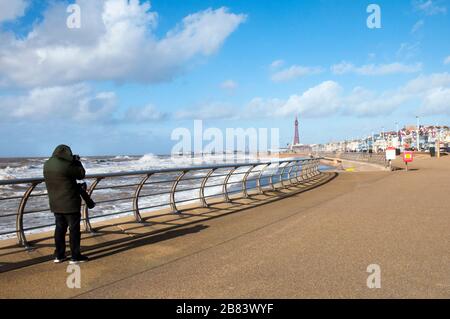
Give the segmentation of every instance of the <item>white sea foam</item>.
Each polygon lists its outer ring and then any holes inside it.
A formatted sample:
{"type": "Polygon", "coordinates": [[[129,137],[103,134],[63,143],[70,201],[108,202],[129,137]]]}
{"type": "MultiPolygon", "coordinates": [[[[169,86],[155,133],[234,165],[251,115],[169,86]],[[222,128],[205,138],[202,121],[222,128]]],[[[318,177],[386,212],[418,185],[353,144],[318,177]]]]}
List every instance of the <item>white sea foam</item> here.
{"type": "Polygon", "coordinates": [[[115,160],[127,160],[132,159],[132,157],[124,155],[120,155],[113,158],[115,160]]]}
{"type": "MultiPolygon", "coordinates": [[[[150,153],[139,157],[135,157],[122,155],[110,158],[81,158],[88,174],[92,174],[154,169],[159,169],[179,167],[187,167],[201,165],[234,162],[254,161],[258,160],[256,156],[241,154],[227,154],[195,156],[158,156],[150,153]]],[[[38,160],[34,159],[28,161],[25,165],[17,166],[9,166],[0,169],[0,180],[6,180],[22,178],[42,177],[43,164],[46,161],[42,159],[38,160]]],[[[269,158],[258,158],[259,160],[266,161],[272,160],[269,158]]]]}

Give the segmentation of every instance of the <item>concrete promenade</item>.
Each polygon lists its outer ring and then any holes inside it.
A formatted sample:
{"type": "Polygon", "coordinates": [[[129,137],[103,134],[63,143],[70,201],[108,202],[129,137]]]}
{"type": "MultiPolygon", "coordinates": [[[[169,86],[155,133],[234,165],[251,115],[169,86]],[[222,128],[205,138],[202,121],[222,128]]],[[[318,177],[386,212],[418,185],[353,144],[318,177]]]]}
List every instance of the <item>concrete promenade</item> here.
{"type": "Polygon", "coordinates": [[[148,220],[148,225],[121,222],[100,227],[98,236],[84,234],[83,247],[92,261],[81,265],[81,289],[70,289],[66,287],[67,263],[55,265],[51,261],[52,241],[47,234],[36,236],[35,251],[27,252],[14,246],[14,242],[2,242],[0,249],[0,298],[70,298],[345,298],[450,298],[450,155],[439,159],[419,157],[409,166],[411,170],[346,172],[323,174],[311,183],[283,191],[254,196],[250,199],[239,199],[230,204],[216,204],[208,209],[193,209],[180,216],[162,213],[148,220]],[[381,289],[369,289],[366,284],[368,274],[366,270],[369,264],[378,264],[381,268],[381,289]]]}

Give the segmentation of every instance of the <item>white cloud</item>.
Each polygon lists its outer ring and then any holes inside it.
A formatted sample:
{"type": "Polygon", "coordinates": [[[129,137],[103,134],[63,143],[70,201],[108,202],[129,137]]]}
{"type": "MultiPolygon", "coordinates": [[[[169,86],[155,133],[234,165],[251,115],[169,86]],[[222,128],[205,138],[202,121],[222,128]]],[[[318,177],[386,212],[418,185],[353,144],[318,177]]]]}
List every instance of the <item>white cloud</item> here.
{"type": "Polygon", "coordinates": [[[7,21],[14,20],[24,15],[27,7],[28,7],[28,1],[22,0],[1,0],[0,3],[0,23],[7,21]]]}
{"type": "Polygon", "coordinates": [[[317,117],[330,115],[336,112],[340,105],[341,99],[342,87],[337,83],[333,81],[326,81],[311,88],[300,94],[292,94],[287,100],[277,99],[265,99],[258,97],[251,100],[246,106],[243,113],[242,117],[281,117],[299,114],[305,117],[317,117]]]}
{"type": "Polygon", "coordinates": [[[128,108],[124,116],[124,120],[130,122],[144,122],[157,121],[164,120],[167,116],[167,114],[159,111],[152,105],[150,104],[143,107],[134,107],[128,108]]]}
{"type": "Polygon", "coordinates": [[[284,117],[299,114],[303,117],[324,117],[336,115],[344,115],[358,117],[368,117],[388,115],[402,107],[410,105],[419,106],[410,112],[418,112],[423,115],[436,114],[450,114],[450,73],[439,73],[426,76],[422,75],[393,90],[379,92],[360,87],[354,88],[347,94],[339,83],[332,81],[326,81],[299,94],[294,94],[286,99],[265,99],[258,97],[251,100],[246,106],[241,116],[245,118],[266,117],[284,117]]]}
{"type": "Polygon", "coordinates": [[[348,115],[354,115],[363,117],[368,116],[377,116],[390,114],[402,106],[413,105],[421,105],[420,109],[416,108],[411,112],[419,112],[424,115],[433,114],[437,114],[437,108],[442,114],[450,111],[450,105],[444,106],[440,105],[439,109],[436,105],[426,101],[432,91],[442,88],[450,88],[450,73],[438,73],[429,75],[421,75],[414,79],[409,81],[405,84],[395,89],[381,92],[372,91],[358,87],[352,90],[352,92],[344,98],[342,113],[348,115]]]}
{"type": "MultiPolygon", "coordinates": [[[[149,106],[147,110],[143,110],[148,116],[142,115],[137,109],[134,119],[145,118],[149,120],[168,118],[179,120],[204,119],[202,120],[244,119],[288,117],[298,114],[306,118],[328,117],[335,115],[342,115],[356,117],[372,117],[389,115],[401,107],[408,106],[411,112],[424,115],[437,114],[450,114],[450,73],[437,73],[429,75],[421,75],[395,89],[379,92],[358,86],[347,92],[337,81],[325,81],[302,92],[291,95],[285,99],[256,97],[251,99],[240,112],[227,103],[214,102],[190,109],[180,110],[172,114],[159,113],[153,106],[149,106]]],[[[129,115],[126,119],[130,120],[129,115]]]]}
{"type": "Polygon", "coordinates": [[[229,90],[233,90],[237,88],[238,86],[238,85],[235,81],[231,80],[227,80],[223,82],[222,82],[220,86],[222,89],[229,90]]]}
{"type": "Polygon", "coordinates": [[[118,99],[115,93],[106,91],[96,92],[88,84],[78,84],[67,86],[59,86],[33,89],[28,92],[21,95],[12,95],[0,96],[0,112],[4,120],[32,121],[37,123],[52,120],[63,120],[68,124],[72,122],[87,123],[85,122],[110,123],[138,123],[159,121],[167,118],[169,114],[160,111],[150,104],[143,107],[131,107],[126,110],[124,114],[118,114],[118,99]]]}
{"type": "Polygon", "coordinates": [[[319,67],[308,67],[302,66],[294,65],[290,67],[275,73],[271,76],[272,81],[277,82],[281,82],[288,81],[304,76],[318,74],[323,72],[323,69],[319,67]]]}
{"type": "Polygon", "coordinates": [[[446,57],[444,60],[444,64],[448,65],[449,63],[450,65],[450,56],[446,57]]]}
{"type": "Polygon", "coordinates": [[[423,19],[415,23],[411,31],[411,33],[415,33],[421,29],[424,25],[425,23],[423,19]]]}
{"type": "MultiPolygon", "coordinates": [[[[370,117],[390,114],[408,103],[415,105],[423,105],[421,112],[427,114],[445,111],[450,108],[450,104],[447,106],[439,104],[440,108],[436,107],[437,103],[424,102],[427,96],[437,88],[450,88],[450,73],[438,73],[429,75],[421,75],[393,90],[379,92],[358,86],[346,93],[343,87],[335,81],[325,81],[302,92],[290,95],[287,99],[255,97],[246,104],[242,112],[237,113],[232,109],[221,103],[212,104],[205,108],[193,111],[179,111],[175,117],[179,119],[206,118],[231,118],[236,117],[245,119],[283,117],[299,114],[303,117],[311,118],[338,115],[344,115],[358,117],[370,117]]],[[[435,102],[438,98],[428,99],[435,102]]]]}
{"type": "Polygon", "coordinates": [[[335,74],[339,74],[337,75],[353,72],[355,72],[356,68],[353,64],[344,61],[340,63],[332,66],[331,67],[331,71],[335,74]]]}
{"type": "Polygon", "coordinates": [[[284,65],[284,60],[278,59],[280,60],[276,60],[271,63],[270,68],[275,69],[276,69],[284,65]]]}
{"type": "Polygon", "coordinates": [[[436,1],[432,0],[415,0],[413,4],[415,10],[423,13],[430,16],[433,15],[442,14],[446,14],[447,12],[447,7],[440,5],[436,4],[436,1]]]}
{"type": "Polygon", "coordinates": [[[415,79],[410,81],[398,91],[415,99],[421,104],[419,111],[421,115],[438,114],[450,114],[450,73],[444,72],[446,73],[439,73],[426,76],[422,75],[415,79]]]}
{"type": "Polygon", "coordinates": [[[16,39],[0,42],[0,85],[27,87],[63,85],[95,80],[125,81],[151,83],[167,81],[177,76],[193,63],[196,57],[209,56],[215,53],[223,44],[226,39],[245,19],[246,15],[230,13],[226,8],[209,9],[186,16],[175,28],[159,39],[153,31],[157,27],[158,15],[150,10],[150,4],[146,2],[141,3],[137,0],[77,0],[81,7],[82,25],[81,29],[67,29],[66,24],[66,6],[62,3],[53,3],[44,16],[43,22],[36,25],[30,34],[23,40],[16,39]]]}
{"type": "Polygon", "coordinates": [[[348,73],[353,73],[361,75],[372,76],[388,75],[393,74],[410,73],[414,73],[422,71],[422,64],[418,63],[410,65],[406,65],[398,62],[394,63],[386,64],[371,64],[359,66],[359,67],[347,62],[342,62],[332,66],[331,71],[335,74],[340,75],[348,73]]]}
{"type": "Polygon", "coordinates": [[[446,72],[442,73],[437,73],[429,75],[421,75],[414,79],[407,82],[404,86],[400,88],[400,91],[409,94],[419,94],[433,89],[439,87],[443,87],[450,86],[450,74],[446,72]]]}
{"type": "Polygon", "coordinates": [[[81,122],[90,121],[107,121],[111,119],[117,105],[117,99],[115,93],[111,92],[95,92],[88,86],[84,84],[77,84],[69,86],[59,86],[33,89],[26,94],[13,96],[10,95],[4,96],[0,99],[0,110],[3,118],[6,119],[44,121],[51,119],[60,119],[68,122],[75,121],[81,122]]]}
{"type": "Polygon", "coordinates": [[[403,106],[415,105],[420,105],[419,109],[417,107],[411,112],[419,112],[424,115],[435,114],[450,114],[450,104],[445,102],[445,98],[447,98],[450,87],[450,73],[438,73],[429,75],[421,75],[414,79],[395,89],[381,92],[372,91],[357,87],[348,95],[343,100],[343,109],[340,110],[343,114],[361,116],[373,116],[390,114],[403,106]]]}
{"type": "Polygon", "coordinates": [[[446,114],[450,115],[450,87],[445,88],[440,86],[439,88],[435,88],[427,92],[424,97],[422,105],[420,109],[420,113],[425,114],[446,114]]]}
{"type": "Polygon", "coordinates": [[[176,111],[173,115],[173,118],[177,120],[190,120],[197,119],[208,120],[212,120],[216,119],[221,120],[235,118],[236,116],[236,111],[229,105],[225,103],[215,102],[214,103],[206,104],[194,109],[189,109],[176,111]]]}
{"type": "Polygon", "coordinates": [[[307,90],[300,95],[291,95],[287,101],[280,108],[277,113],[283,116],[300,113],[302,116],[311,117],[325,116],[334,113],[339,108],[341,101],[340,101],[343,88],[337,83],[333,81],[326,81],[318,85],[307,90]]]}
{"type": "Polygon", "coordinates": [[[404,42],[406,43],[401,43],[400,47],[396,53],[397,59],[407,60],[417,56],[420,50],[421,44],[420,42],[412,43],[408,43],[404,42]]]}
{"type": "Polygon", "coordinates": [[[355,87],[348,95],[343,98],[342,103],[343,101],[342,107],[340,110],[341,114],[360,117],[370,117],[387,115],[393,112],[404,103],[410,99],[409,95],[396,92],[384,92],[380,93],[360,87],[355,87]]]}
{"type": "Polygon", "coordinates": [[[274,98],[272,99],[266,99],[259,97],[255,97],[245,106],[243,112],[239,115],[244,118],[264,118],[268,117],[270,118],[275,116],[279,116],[278,111],[285,103],[283,100],[274,98]]]}

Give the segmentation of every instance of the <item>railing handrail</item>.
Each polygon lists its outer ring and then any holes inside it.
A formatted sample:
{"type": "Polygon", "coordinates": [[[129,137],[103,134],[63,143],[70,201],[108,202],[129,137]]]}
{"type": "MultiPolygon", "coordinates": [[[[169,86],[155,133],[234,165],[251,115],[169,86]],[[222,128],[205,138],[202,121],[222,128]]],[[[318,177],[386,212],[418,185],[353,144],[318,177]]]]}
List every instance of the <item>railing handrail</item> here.
{"type": "Polygon", "coordinates": [[[363,160],[372,163],[386,166],[387,162],[385,155],[385,153],[379,153],[357,152],[352,152],[338,151],[333,152],[317,152],[314,154],[320,154],[324,158],[328,157],[333,158],[350,160],[359,161],[363,160]]]}
{"type": "MultiPolygon", "coordinates": [[[[216,169],[224,168],[241,167],[256,165],[263,165],[290,162],[294,159],[285,159],[287,160],[273,161],[263,161],[245,162],[224,164],[202,165],[197,165],[191,166],[156,169],[133,171],[128,171],[111,173],[89,174],[85,175],[85,179],[92,179],[112,177],[118,177],[131,176],[151,174],[166,173],[185,171],[194,171],[211,169],[215,168],[216,169]]],[[[13,179],[4,180],[0,180],[0,186],[8,185],[21,184],[40,183],[44,182],[44,177],[34,177],[36,178],[13,179]]],[[[308,160],[308,158],[299,158],[294,161],[304,161],[308,160]]],[[[320,159],[319,157],[314,159],[320,159]]]]}
{"type": "MultiPolygon", "coordinates": [[[[84,203],[82,207],[82,219],[86,231],[94,231],[90,223],[90,219],[130,213],[134,213],[136,222],[143,222],[139,211],[170,206],[172,213],[179,213],[177,205],[199,200],[203,207],[208,207],[207,198],[222,196],[225,202],[231,201],[230,195],[240,191],[245,199],[249,197],[248,190],[254,189],[261,195],[264,191],[261,182],[264,170],[268,172],[268,184],[264,187],[270,187],[270,190],[276,190],[275,184],[280,184],[281,188],[288,187],[293,184],[302,182],[320,174],[319,167],[320,160],[324,157],[300,158],[290,157],[282,160],[241,162],[206,165],[196,165],[185,167],[179,167],[145,170],[87,175],[85,179],[93,180],[87,191],[91,196],[100,182],[109,178],[113,179],[119,177],[132,176],[141,177],[139,181],[133,184],[124,184],[128,188],[134,188],[134,195],[126,197],[121,196],[107,200],[100,200],[99,203],[128,201],[132,201],[133,209],[120,208],[112,213],[90,217],[89,210],[84,203]],[[147,182],[154,174],[168,174],[177,172],[176,176],[171,176],[162,182],[171,184],[170,190],[140,195],[143,186],[158,183],[159,181],[147,182]],[[139,199],[143,197],[165,195],[169,195],[169,202],[147,206],[140,208],[139,199]],[[227,173],[218,176],[223,177],[221,183],[207,185],[208,178],[216,177],[212,173],[221,168],[229,169],[227,173]],[[190,180],[201,180],[200,186],[177,189],[178,183],[190,180]],[[199,189],[199,196],[195,195],[185,199],[177,200],[174,194],[199,189]],[[205,196],[205,188],[216,187],[222,186],[223,191],[205,196]],[[191,171],[206,171],[201,177],[196,175],[183,179],[191,171]],[[229,189],[228,185],[235,185],[241,183],[239,189],[229,189]],[[231,180],[230,177],[242,175],[238,180],[231,180]],[[247,182],[251,181],[255,183],[249,189],[247,182]],[[236,170],[243,167],[249,168],[242,172],[236,170]],[[268,171],[269,167],[275,167],[275,171],[268,171]],[[250,174],[257,174],[251,178],[250,174]],[[294,170],[295,175],[291,176],[294,170]],[[260,167],[258,171],[254,169],[260,167]]],[[[0,234],[7,234],[16,233],[19,244],[28,247],[26,236],[26,231],[47,227],[52,225],[24,227],[23,218],[25,214],[39,213],[51,210],[49,208],[34,210],[25,210],[29,198],[34,196],[49,195],[45,193],[32,194],[36,187],[44,182],[44,177],[37,178],[1,180],[0,186],[11,185],[27,185],[22,196],[12,196],[0,198],[0,200],[10,200],[21,199],[16,214],[8,214],[0,217],[16,216],[15,231],[9,230],[0,234]]],[[[114,189],[116,185],[106,185],[105,189],[114,189]]]]}

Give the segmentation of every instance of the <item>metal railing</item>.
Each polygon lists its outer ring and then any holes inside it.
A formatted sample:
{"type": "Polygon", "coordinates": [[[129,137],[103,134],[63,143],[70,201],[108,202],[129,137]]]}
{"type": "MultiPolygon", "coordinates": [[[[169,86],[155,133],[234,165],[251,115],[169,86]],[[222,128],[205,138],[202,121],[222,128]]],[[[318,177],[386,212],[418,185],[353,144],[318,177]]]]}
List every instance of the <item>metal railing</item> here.
{"type": "Polygon", "coordinates": [[[343,159],[357,161],[372,163],[387,166],[386,158],[384,153],[375,153],[355,152],[322,152],[316,154],[323,157],[343,159]]]}
{"type": "MultiPolygon", "coordinates": [[[[208,199],[223,197],[223,202],[230,202],[232,194],[241,194],[241,197],[249,198],[251,189],[258,194],[299,183],[320,174],[319,167],[320,158],[267,162],[239,163],[139,171],[87,175],[85,179],[91,182],[87,191],[98,205],[91,212],[83,202],[82,207],[82,221],[85,231],[96,232],[91,224],[92,220],[114,216],[133,215],[137,223],[143,223],[142,214],[144,210],[151,211],[169,207],[173,213],[180,213],[180,205],[186,204],[200,203],[202,207],[208,207],[208,199]]],[[[0,236],[16,236],[20,245],[30,247],[25,234],[54,226],[54,222],[42,224],[42,220],[49,220],[50,212],[44,178],[29,178],[31,179],[1,180],[0,185],[1,194],[7,195],[0,195],[0,226],[7,231],[0,231],[0,236]],[[27,219],[30,225],[24,226],[24,219],[27,219]]]]}

